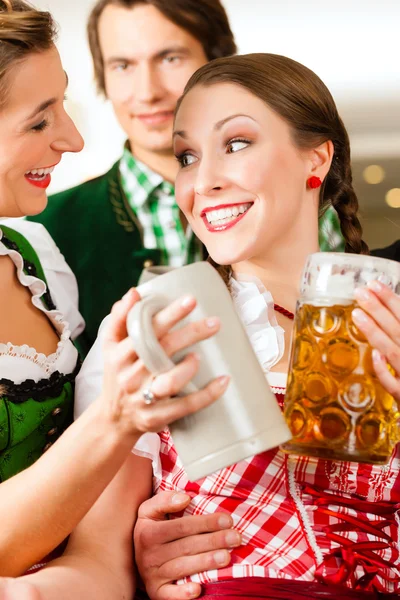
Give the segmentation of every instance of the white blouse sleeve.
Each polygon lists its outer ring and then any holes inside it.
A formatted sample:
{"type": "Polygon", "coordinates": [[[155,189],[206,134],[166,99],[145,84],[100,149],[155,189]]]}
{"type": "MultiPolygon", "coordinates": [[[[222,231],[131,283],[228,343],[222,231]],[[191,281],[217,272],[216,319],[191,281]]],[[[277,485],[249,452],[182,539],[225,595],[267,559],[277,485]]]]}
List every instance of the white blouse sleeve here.
{"type": "Polygon", "coordinates": [[[102,346],[102,334],[104,326],[110,317],[108,316],[103,321],[100,326],[97,339],[91,348],[84,362],[76,379],[75,386],[74,417],[76,420],[101,393],[102,387],[104,368],[104,364],[102,346]]]}
{"type": "Polygon", "coordinates": [[[54,241],[43,225],[17,218],[15,219],[4,219],[3,224],[19,232],[28,240],[35,250],[39,258],[45,274],[50,292],[57,309],[61,312],[68,323],[72,339],[76,339],[85,327],[85,323],[78,309],[78,287],[76,279],[74,275],[54,241]]]}
{"type": "MultiPolygon", "coordinates": [[[[88,354],[76,379],[75,391],[74,418],[77,419],[100,394],[102,389],[104,367],[102,345],[102,337],[105,325],[111,316],[107,316],[103,321],[100,327],[97,339],[88,354]]],[[[133,453],[139,456],[152,460],[154,483],[154,488],[157,488],[161,479],[161,462],[159,457],[160,445],[160,437],[155,433],[145,433],[141,437],[133,449],[133,453]]]]}

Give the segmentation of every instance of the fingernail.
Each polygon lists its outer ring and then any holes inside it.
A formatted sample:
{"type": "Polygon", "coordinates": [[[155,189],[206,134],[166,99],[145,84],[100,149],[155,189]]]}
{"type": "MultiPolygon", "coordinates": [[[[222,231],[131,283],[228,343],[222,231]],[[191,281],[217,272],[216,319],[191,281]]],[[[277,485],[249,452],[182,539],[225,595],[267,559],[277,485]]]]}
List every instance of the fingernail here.
{"type": "Polygon", "coordinates": [[[200,589],[198,584],[197,586],[192,586],[188,587],[187,592],[187,597],[190,598],[196,598],[199,596],[201,592],[201,587],[200,589]]]}
{"type": "Polygon", "coordinates": [[[230,554],[226,551],[221,550],[214,553],[214,559],[217,564],[222,566],[228,563],[230,559],[230,554]]]}
{"type": "Polygon", "coordinates": [[[373,349],[372,352],[372,358],[374,362],[378,363],[383,362],[384,359],[382,354],[376,349],[373,349]]]}
{"type": "Polygon", "coordinates": [[[361,300],[367,301],[371,300],[371,294],[364,288],[356,288],[354,291],[354,293],[355,297],[361,300]]]}
{"type": "Polygon", "coordinates": [[[172,497],[171,502],[174,505],[181,505],[186,503],[191,499],[189,495],[177,493],[172,497]]]}
{"type": "Polygon", "coordinates": [[[384,288],[382,284],[379,282],[375,280],[368,283],[368,287],[374,291],[375,292],[379,293],[383,292],[384,288]]]}
{"type": "Polygon", "coordinates": [[[227,386],[231,378],[229,377],[231,376],[223,376],[218,378],[218,382],[220,386],[221,387],[223,388],[227,386]]]}
{"type": "Polygon", "coordinates": [[[219,319],[215,317],[214,317],[206,320],[206,324],[208,328],[212,329],[216,328],[219,324],[219,319]]]}
{"type": "Polygon", "coordinates": [[[241,541],[241,537],[239,533],[235,531],[229,531],[226,535],[226,541],[230,548],[231,547],[236,547],[240,545],[241,541]]]}
{"type": "Polygon", "coordinates": [[[233,523],[232,518],[228,515],[221,515],[218,519],[218,525],[223,529],[227,529],[231,527],[232,527],[233,523]]]}
{"type": "Polygon", "coordinates": [[[352,311],[352,317],[354,322],[359,325],[365,324],[368,322],[368,318],[362,310],[357,308],[352,311]]]}
{"type": "Polygon", "coordinates": [[[182,301],[181,304],[182,307],[186,308],[190,306],[195,303],[195,298],[192,296],[185,296],[182,301]]]}

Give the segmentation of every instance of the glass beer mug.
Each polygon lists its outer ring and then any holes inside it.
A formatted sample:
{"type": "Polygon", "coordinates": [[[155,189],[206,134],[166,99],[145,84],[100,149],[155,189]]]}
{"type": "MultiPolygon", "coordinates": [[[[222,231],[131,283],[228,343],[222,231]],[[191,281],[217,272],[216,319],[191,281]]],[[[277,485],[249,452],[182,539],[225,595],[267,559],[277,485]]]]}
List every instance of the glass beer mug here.
{"type": "Polygon", "coordinates": [[[400,438],[399,432],[400,414],[398,405],[391,395],[386,392],[375,375],[372,360],[372,349],[365,338],[352,321],[351,312],[357,305],[354,296],[355,288],[365,286],[369,281],[378,280],[400,294],[400,264],[394,261],[362,255],[339,253],[317,253],[309,256],[303,276],[300,299],[296,309],[287,391],[285,399],[285,417],[293,435],[293,439],[282,447],[284,451],[329,459],[354,461],[375,464],[386,464],[400,438]]]}

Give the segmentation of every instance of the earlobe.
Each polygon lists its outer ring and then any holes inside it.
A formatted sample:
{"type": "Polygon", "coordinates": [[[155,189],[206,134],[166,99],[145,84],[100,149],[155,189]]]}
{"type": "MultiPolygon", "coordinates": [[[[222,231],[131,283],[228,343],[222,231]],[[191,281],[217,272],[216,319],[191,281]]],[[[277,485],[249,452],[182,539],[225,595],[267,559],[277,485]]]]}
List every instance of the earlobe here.
{"type": "Polygon", "coordinates": [[[316,176],[311,176],[313,177],[308,178],[307,183],[308,188],[312,189],[316,189],[320,187],[322,183],[322,182],[320,178],[316,176]]]}

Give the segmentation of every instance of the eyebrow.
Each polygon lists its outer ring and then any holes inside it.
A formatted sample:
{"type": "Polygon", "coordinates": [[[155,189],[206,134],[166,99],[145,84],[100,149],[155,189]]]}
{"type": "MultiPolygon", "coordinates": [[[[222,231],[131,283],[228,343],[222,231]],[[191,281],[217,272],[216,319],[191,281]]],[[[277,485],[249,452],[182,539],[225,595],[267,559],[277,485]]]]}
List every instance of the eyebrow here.
{"type": "MultiPolygon", "coordinates": [[[[43,102],[35,108],[35,110],[24,120],[28,121],[32,119],[38,114],[42,112],[57,102],[57,98],[51,98],[43,102]]],[[[66,83],[66,89],[68,86],[69,81],[67,73],[65,71],[66,83]]]]}
{"type": "MultiPolygon", "coordinates": [[[[164,49],[151,56],[149,60],[158,60],[164,58],[170,54],[177,53],[188,56],[192,53],[187,47],[176,45],[178,46],[171,46],[164,49]]],[[[125,56],[111,56],[104,62],[108,65],[115,63],[121,62],[125,62],[131,64],[137,62],[136,59],[125,56]]]]}
{"type": "MultiPolygon", "coordinates": [[[[231,115],[219,121],[215,124],[213,128],[215,131],[219,131],[226,123],[236,118],[240,117],[244,117],[256,122],[256,120],[252,117],[248,115],[240,113],[232,115],[231,115]]],[[[173,134],[174,137],[179,136],[185,139],[188,137],[186,132],[183,130],[179,131],[175,131],[173,134]]]]}

